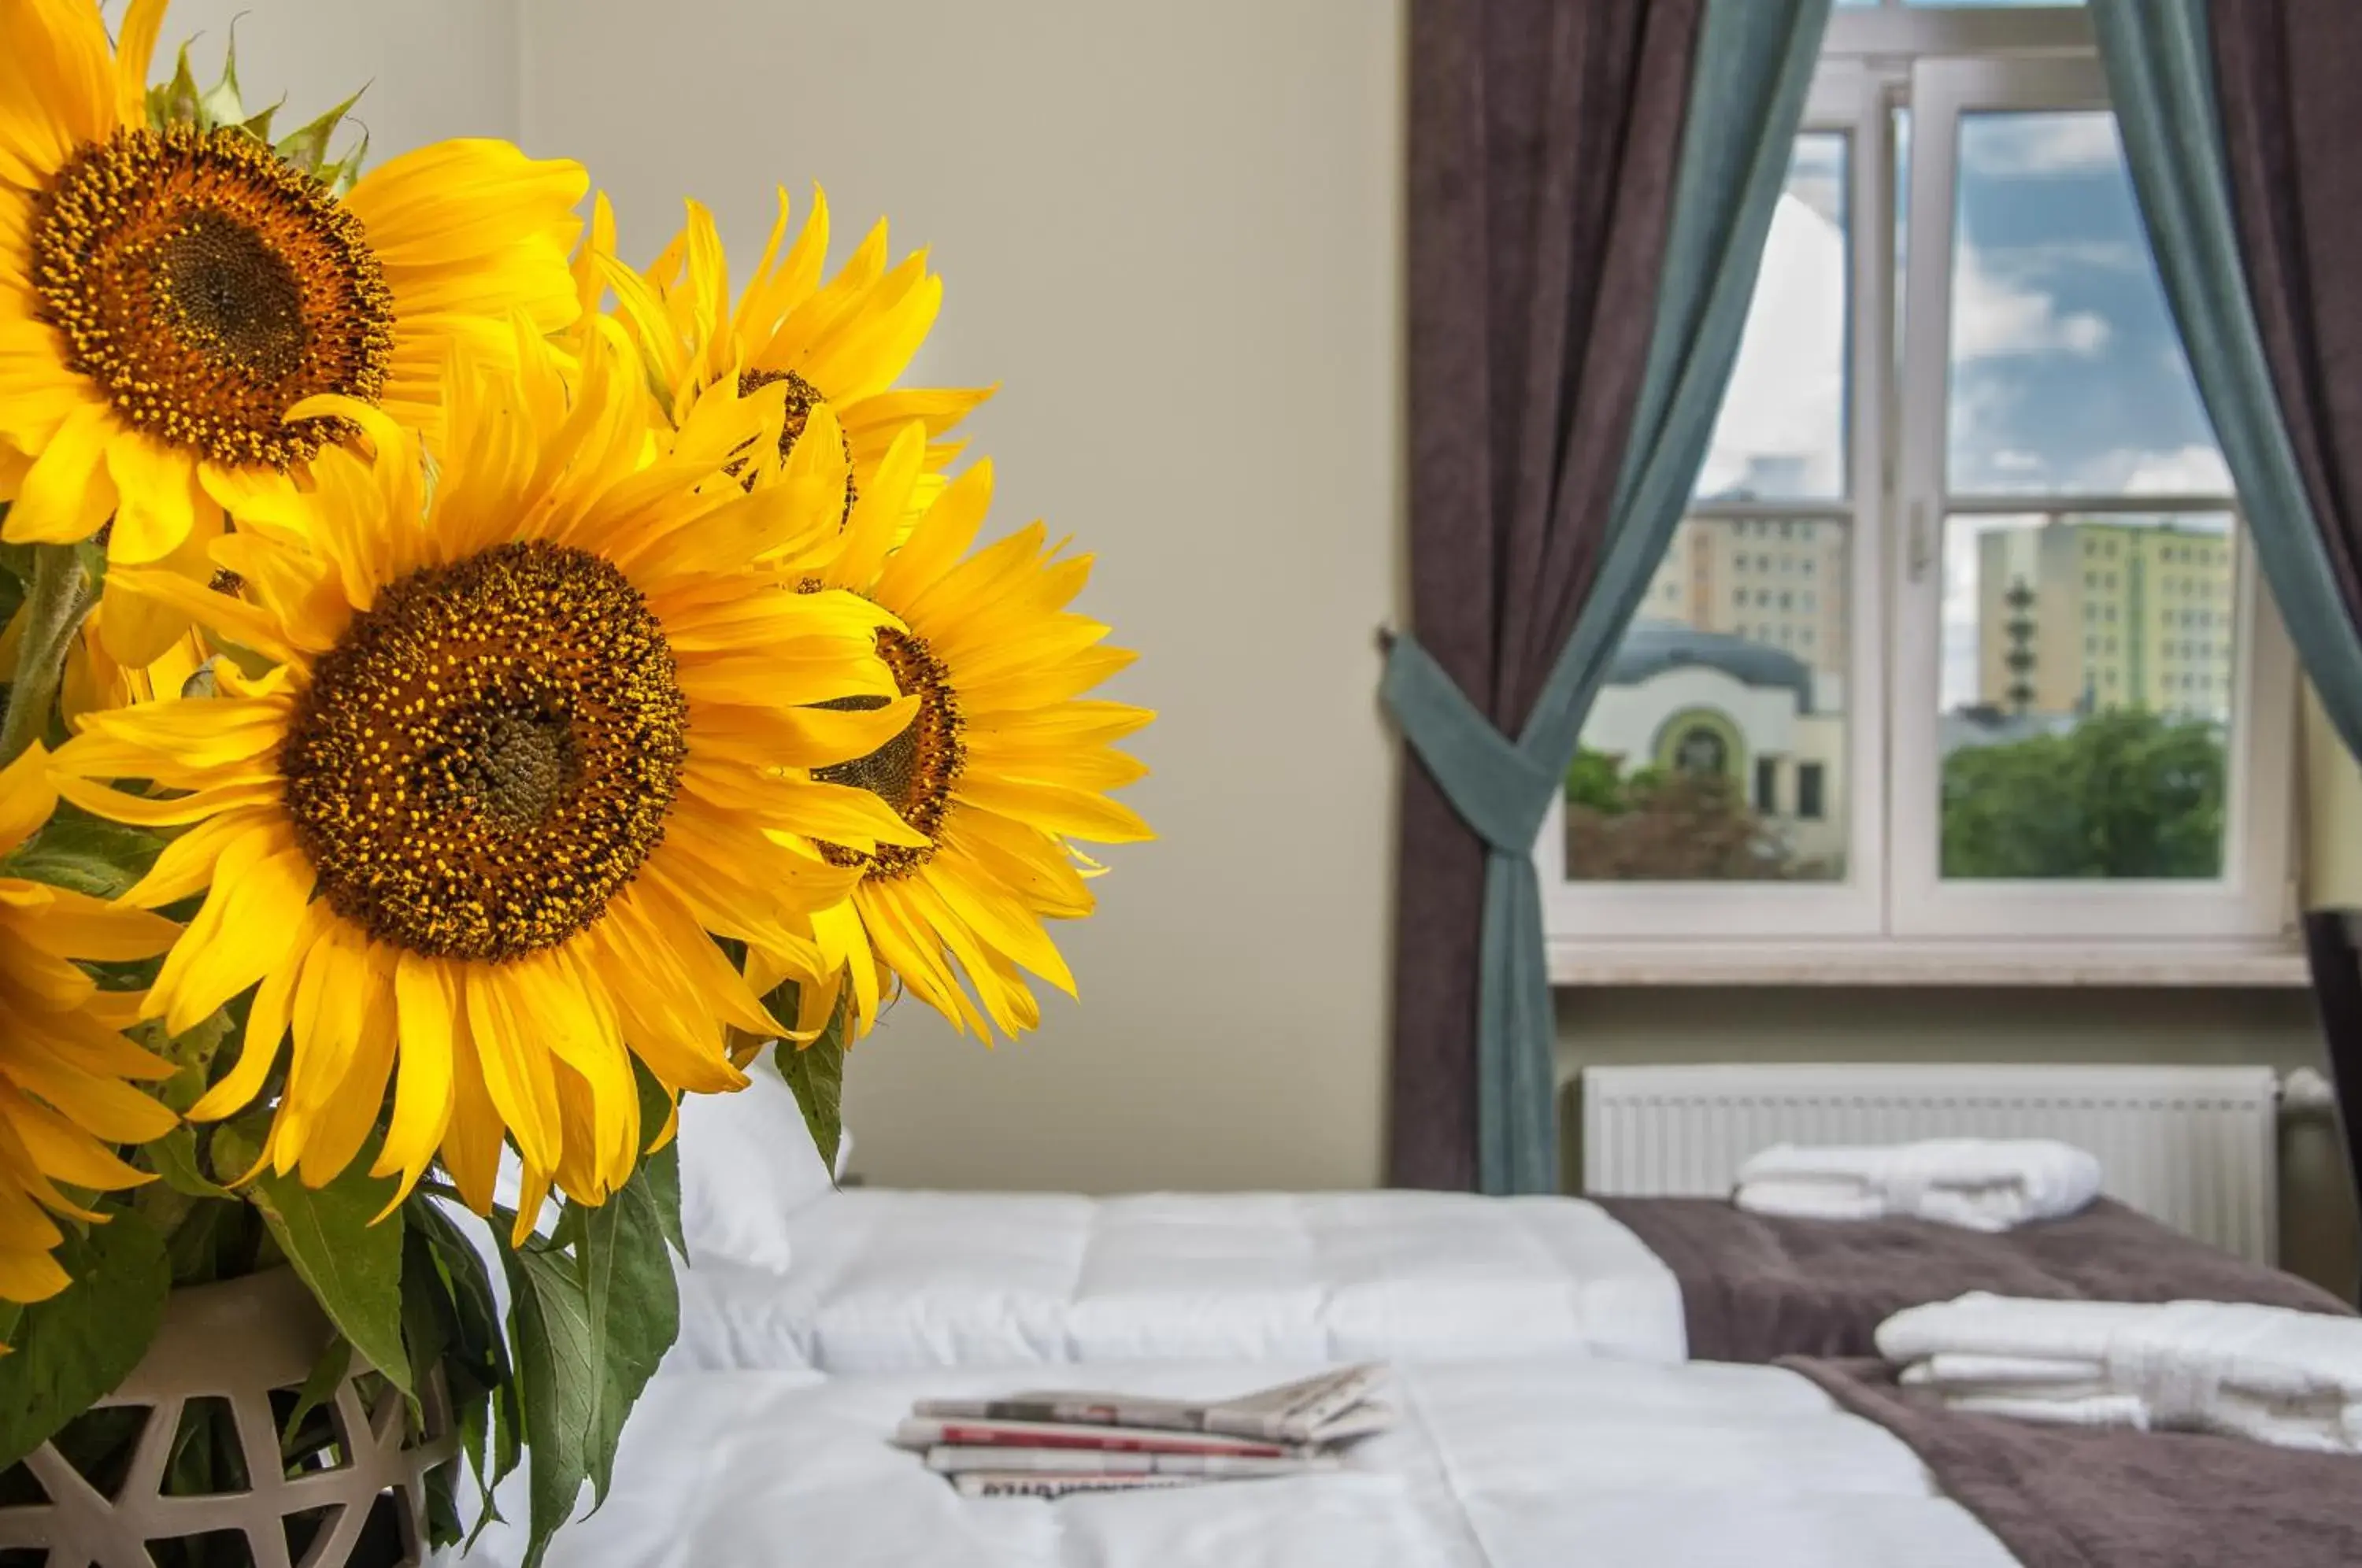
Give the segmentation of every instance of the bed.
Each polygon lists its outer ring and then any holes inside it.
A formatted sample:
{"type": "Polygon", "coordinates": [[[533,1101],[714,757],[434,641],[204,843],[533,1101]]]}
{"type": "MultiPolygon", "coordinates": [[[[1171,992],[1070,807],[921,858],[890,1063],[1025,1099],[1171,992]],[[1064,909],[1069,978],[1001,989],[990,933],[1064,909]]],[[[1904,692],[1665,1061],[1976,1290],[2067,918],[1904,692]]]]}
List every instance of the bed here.
{"type": "Polygon", "coordinates": [[[839,1373],[889,1372],[932,1366],[1050,1364],[1142,1358],[1336,1361],[1592,1353],[1660,1363],[1683,1360],[1683,1310],[1677,1280],[1628,1230],[1592,1204],[1560,1198],[1490,1199],[1433,1193],[1178,1195],[1112,1198],[852,1190],[821,1196],[789,1216],[785,1272],[745,1266],[690,1238],[695,1266],[683,1274],[686,1357],[706,1368],[806,1366],[839,1373]]]}
{"type": "Polygon", "coordinates": [[[2235,1258],[2106,1199],[2078,1215],[1994,1236],[1908,1220],[1838,1222],[1752,1215],[1724,1202],[1687,1198],[1488,1198],[1426,1192],[1156,1195],[1098,1198],[1055,1194],[977,1194],[837,1187],[805,1140],[778,1133],[800,1121],[785,1084],[763,1070],[742,1095],[694,1098],[683,1108],[683,1215],[693,1266],[681,1273],[684,1328],[675,1367],[885,1373],[940,1366],[1044,1364],[1139,1359],[1437,1361],[1590,1353],[1650,1363],[1871,1354],[1871,1331],[1893,1310],[1968,1292],[2127,1300],[2222,1299],[2345,1313],[2351,1307],[2301,1279],[2235,1258]]]}
{"type": "MultiPolygon", "coordinates": [[[[1007,1392],[1009,1376],[973,1369],[828,1378],[813,1373],[659,1375],[625,1431],[613,1489],[602,1509],[563,1531],[548,1559],[552,1568],[762,1568],[788,1560],[857,1568],[924,1562],[934,1568],[1275,1568],[1336,1562],[1364,1568],[1655,1568],[1655,1564],[1746,1564],[1749,1568],[2005,1568],[2018,1560],[1969,1512],[1941,1494],[1904,1442],[1840,1408],[1808,1380],[1779,1368],[1698,1364],[1661,1367],[1578,1355],[1404,1366],[1395,1392],[1407,1411],[1403,1426],[1352,1451],[1341,1473],[1128,1496],[968,1501],[885,1439],[915,1397],[1007,1392]]],[[[1089,1385],[1183,1395],[1248,1388],[1304,1374],[1306,1364],[1157,1364],[1090,1368],[1089,1385]]],[[[514,1568],[519,1541],[496,1525],[467,1562],[514,1568]]]]}

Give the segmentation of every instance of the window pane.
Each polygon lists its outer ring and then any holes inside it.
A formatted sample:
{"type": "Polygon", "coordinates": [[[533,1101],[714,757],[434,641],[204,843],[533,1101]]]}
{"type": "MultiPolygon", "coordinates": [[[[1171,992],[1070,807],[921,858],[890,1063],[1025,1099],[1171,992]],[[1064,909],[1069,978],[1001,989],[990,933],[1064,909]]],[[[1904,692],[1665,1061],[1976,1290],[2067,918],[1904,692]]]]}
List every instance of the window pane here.
{"type": "Polygon", "coordinates": [[[1935,8],[2048,7],[2052,6],[2081,7],[2086,4],[2086,0],[1901,0],[1906,6],[1935,8]]]}
{"type": "Polygon", "coordinates": [[[1849,525],[1828,518],[1688,519],[1680,527],[1591,711],[1566,787],[1566,874],[1576,880],[1843,880],[1850,831],[1846,808],[1849,525]]]}
{"type": "Polygon", "coordinates": [[[1799,136],[1771,229],[1739,351],[1695,491],[1701,499],[1836,500],[1845,494],[1848,345],[1848,138],[1840,133],[1808,132],[1799,136]]]}
{"type": "Polygon", "coordinates": [[[1946,878],[2212,879],[2222,874],[2227,729],[2235,688],[2236,553],[2229,517],[2220,514],[2097,517],[2054,513],[1951,519],[1945,536],[1940,866],[1946,878]]]}
{"type": "Polygon", "coordinates": [[[1948,470],[1951,491],[1963,494],[2227,494],[2230,484],[2162,294],[2111,113],[2083,111],[1970,114],[1960,120],[1951,318],[1948,470]]]}

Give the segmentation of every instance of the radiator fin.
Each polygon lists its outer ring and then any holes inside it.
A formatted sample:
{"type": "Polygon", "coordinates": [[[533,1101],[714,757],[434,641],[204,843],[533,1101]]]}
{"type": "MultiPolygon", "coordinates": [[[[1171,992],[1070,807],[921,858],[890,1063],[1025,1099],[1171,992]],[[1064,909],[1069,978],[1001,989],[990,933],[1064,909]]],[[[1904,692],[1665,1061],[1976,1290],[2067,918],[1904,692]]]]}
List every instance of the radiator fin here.
{"type": "Polygon", "coordinates": [[[1600,1195],[1726,1195],[1741,1161],[1772,1143],[1864,1143],[1954,1136],[2054,1137],[2087,1148],[2101,1159],[2109,1195],[2202,1240],[2260,1263],[2274,1263],[2278,1248],[2277,1089],[2275,1074],[2264,1067],[1825,1065],[1587,1067],[1582,1075],[1584,1190],[1600,1195]]]}

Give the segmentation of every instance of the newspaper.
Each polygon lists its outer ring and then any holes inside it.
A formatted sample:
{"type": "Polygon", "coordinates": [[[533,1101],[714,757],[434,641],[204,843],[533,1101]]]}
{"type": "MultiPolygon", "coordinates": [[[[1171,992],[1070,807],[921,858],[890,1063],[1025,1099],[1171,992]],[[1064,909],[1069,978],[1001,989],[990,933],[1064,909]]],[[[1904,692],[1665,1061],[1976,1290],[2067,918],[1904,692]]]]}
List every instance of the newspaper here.
{"type": "Polygon", "coordinates": [[[1002,1471],[986,1472],[967,1471],[951,1476],[956,1490],[966,1497],[1026,1496],[1054,1500],[1072,1494],[1172,1489],[1199,1485],[1206,1478],[1199,1476],[1147,1474],[1044,1474],[1002,1471]]]}
{"type": "Polygon", "coordinates": [[[1219,1434],[1299,1445],[1340,1442],[1386,1430],[1396,1419],[1391,1408],[1370,1397],[1385,1382],[1385,1366],[1366,1363],[1223,1400],[1197,1402],[1091,1392],[1025,1392],[1000,1398],[922,1400],[914,1407],[914,1415],[926,1418],[1047,1423],[1219,1434]]]}
{"type": "Polygon", "coordinates": [[[1034,1472],[1072,1474],[1142,1474],[1221,1479],[1253,1478],[1297,1474],[1337,1466],[1334,1459],[1323,1456],[1246,1457],[1212,1453],[1127,1451],[1017,1450],[1002,1447],[935,1446],[926,1452],[927,1467],[943,1474],[967,1472],[1034,1472]]]}

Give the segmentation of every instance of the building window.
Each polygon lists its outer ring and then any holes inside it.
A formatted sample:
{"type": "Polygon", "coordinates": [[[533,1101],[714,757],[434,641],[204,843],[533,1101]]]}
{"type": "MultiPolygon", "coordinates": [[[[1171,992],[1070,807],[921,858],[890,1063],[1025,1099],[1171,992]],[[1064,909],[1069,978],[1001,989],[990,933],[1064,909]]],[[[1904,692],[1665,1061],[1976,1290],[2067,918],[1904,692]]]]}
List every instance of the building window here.
{"type": "Polygon", "coordinates": [[[1777,812],[1777,761],[1771,757],[1760,757],[1755,764],[1753,805],[1758,812],[1769,815],[1777,812]]]}
{"type": "Polygon", "coordinates": [[[1583,735],[1587,772],[1538,847],[1553,935],[1581,944],[1731,940],[1974,943],[2279,941],[2288,863],[2294,662],[2242,547],[2235,499],[2158,285],[2087,26],[2067,6],[1990,6],[1967,26],[1935,6],[1893,3],[1837,10],[1759,275],[1755,304],[1677,547],[1755,574],[1756,599],[1690,600],[1691,615],[1636,626],[1617,656],[1583,735]],[[1672,768],[1657,737],[1693,705],[1727,717],[1715,767],[1672,768]],[[2074,782],[2117,757],[2145,758],[2133,782],[2097,798],[2074,782]],[[1772,538],[1789,582],[1805,574],[1820,591],[1772,602],[1772,538]],[[1772,812],[1761,763],[1776,756],[1788,813],[1772,812]],[[2147,813],[2147,826],[2101,820],[2117,810],[2147,813]]]}

